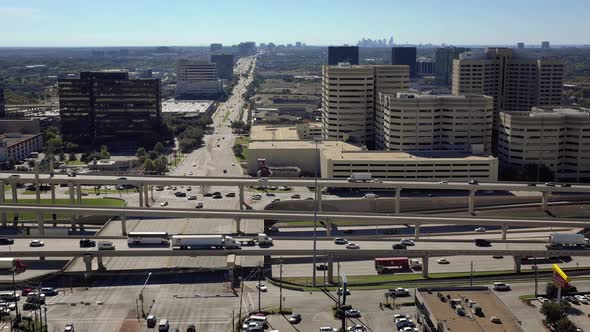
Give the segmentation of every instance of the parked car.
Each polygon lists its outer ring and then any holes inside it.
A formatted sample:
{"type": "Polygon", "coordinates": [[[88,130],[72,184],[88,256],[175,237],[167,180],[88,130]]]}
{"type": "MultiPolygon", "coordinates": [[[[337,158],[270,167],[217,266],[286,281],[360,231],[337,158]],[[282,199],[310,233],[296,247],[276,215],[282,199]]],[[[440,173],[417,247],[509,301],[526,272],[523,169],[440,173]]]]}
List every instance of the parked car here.
{"type": "Polygon", "coordinates": [[[407,249],[406,245],[398,243],[397,243],[393,245],[392,244],[392,249],[397,250],[405,250],[407,249]]]}
{"type": "Polygon", "coordinates": [[[177,197],[186,197],[187,195],[186,193],[182,192],[178,192],[180,191],[174,193],[176,194],[173,194],[177,197]]]}
{"type": "Polygon", "coordinates": [[[165,202],[161,202],[160,205],[163,206],[161,207],[168,206],[168,201],[163,201],[165,202]]]}
{"type": "Polygon", "coordinates": [[[64,332],[75,332],[73,323],[69,323],[67,324],[66,325],[64,329],[64,332]]]}
{"type": "Polygon", "coordinates": [[[361,313],[360,310],[352,308],[345,311],[345,316],[351,318],[356,318],[361,317],[361,313]]]}
{"type": "Polygon", "coordinates": [[[204,193],[204,197],[211,197],[214,195],[212,193],[208,192],[205,194],[204,193]]]}
{"type": "Polygon", "coordinates": [[[156,325],[157,321],[157,317],[154,315],[148,315],[146,319],[147,327],[150,328],[154,328],[156,325]]]}
{"type": "Polygon", "coordinates": [[[374,193],[367,193],[362,197],[365,199],[374,199],[379,198],[379,195],[378,195],[374,193]]]}
{"type": "Polygon", "coordinates": [[[347,332],[366,332],[367,330],[368,329],[364,326],[359,324],[355,325],[354,325],[347,328],[347,332]]]}
{"type": "Polygon", "coordinates": [[[196,332],[196,328],[194,324],[190,324],[190,326],[189,324],[186,330],[186,332],[196,332]]]}
{"type": "Polygon", "coordinates": [[[197,198],[197,196],[196,195],[192,195],[187,198],[189,200],[196,200],[197,198]]]}
{"type": "Polygon", "coordinates": [[[301,195],[299,194],[295,194],[291,196],[291,199],[300,199],[301,197],[301,195]]]}
{"type": "Polygon", "coordinates": [[[475,239],[475,245],[481,247],[486,247],[491,246],[491,241],[490,241],[486,239],[475,239]]]}
{"type": "Polygon", "coordinates": [[[289,319],[289,321],[291,324],[295,324],[299,323],[302,319],[301,314],[297,313],[293,313],[289,319]]]}

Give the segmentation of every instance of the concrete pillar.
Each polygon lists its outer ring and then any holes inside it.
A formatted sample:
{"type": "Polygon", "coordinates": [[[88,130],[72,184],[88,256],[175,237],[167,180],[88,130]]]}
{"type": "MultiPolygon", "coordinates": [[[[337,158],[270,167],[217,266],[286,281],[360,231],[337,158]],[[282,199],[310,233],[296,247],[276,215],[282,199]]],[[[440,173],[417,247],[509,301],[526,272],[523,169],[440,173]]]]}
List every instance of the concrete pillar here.
{"type": "Polygon", "coordinates": [[[331,236],[331,222],[328,218],[325,222],[326,232],[326,236],[331,236]]]}
{"type": "Polygon", "coordinates": [[[82,205],[82,185],[80,183],[76,186],[77,196],[77,205],[82,205]]]}
{"type": "MultiPolygon", "coordinates": [[[[70,205],[75,205],[75,191],[73,182],[68,182],[69,193],[70,199],[70,205]]],[[[72,213],[71,218],[71,223],[72,231],[75,231],[76,229],[76,214],[74,213],[72,213]]]]}
{"type": "Polygon", "coordinates": [[[243,210],[244,208],[245,196],[244,191],[244,187],[245,186],[241,185],[239,187],[239,210],[243,210]]]}
{"type": "Polygon", "coordinates": [[[127,235],[126,218],[125,214],[120,216],[121,224],[122,235],[125,236],[127,235]]]}
{"type": "Polygon", "coordinates": [[[35,161],[34,167],[35,177],[35,181],[36,199],[36,203],[39,204],[40,204],[41,200],[40,193],[39,171],[39,162],[37,161],[35,161]]]}
{"type": "Polygon", "coordinates": [[[333,256],[331,253],[327,258],[328,271],[327,280],[328,283],[333,284],[334,282],[334,277],[333,260],[333,256]]]}
{"type": "Polygon", "coordinates": [[[429,274],[429,256],[423,256],[422,259],[422,274],[424,278],[428,278],[429,274]]]}
{"type": "Polygon", "coordinates": [[[399,214],[400,212],[400,202],[401,192],[402,188],[396,188],[395,191],[395,214],[399,214]]]}
{"type": "MultiPolygon", "coordinates": [[[[18,183],[14,182],[12,184],[11,182],[12,199],[13,203],[17,203],[18,202],[17,191],[17,184],[18,183]]],[[[16,212],[13,212],[14,218],[14,220],[19,220],[18,219],[18,212],[14,211],[16,212]]],[[[17,226],[16,224],[17,222],[15,221],[15,225],[13,226],[17,226]]]]}
{"type": "MultiPolygon", "coordinates": [[[[55,185],[53,184],[50,185],[51,189],[51,204],[54,205],[56,204],[56,196],[55,185]]],[[[53,227],[57,227],[57,215],[56,213],[52,213],[53,227]]],[[[54,160],[52,159],[49,161],[51,162],[54,160]]]]}
{"type": "Polygon", "coordinates": [[[149,204],[149,198],[148,187],[150,186],[146,185],[144,187],[144,196],[145,206],[147,207],[151,206],[149,204]]]}
{"type": "Polygon", "coordinates": [[[476,190],[470,190],[469,193],[469,214],[474,214],[475,200],[475,196],[476,190]]]}
{"type": "Polygon", "coordinates": [[[414,236],[415,240],[418,240],[420,235],[420,224],[416,224],[415,227],[415,232],[414,236]]]}
{"type": "MultiPolygon", "coordinates": [[[[54,176],[54,160],[52,157],[49,161],[49,169],[50,177],[53,178],[54,176]]],[[[53,188],[53,185],[52,186],[53,188]]]]}
{"type": "Polygon", "coordinates": [[[318,212],[321,212],[322,210],[322,187],[318,185],[317,189],[316,187],[317,193],[317,206],[318,212]]]}
{"type": "Polygon", "coordinates": [[[106,271],[106,268],[103,263],[103,257],[101,256],[97,256],[97,259],[98,271],[106,271]]]}
{"type": "Polygon", "coordinates": [[[508,226],[505,224],[503,224],[502,227],[502,240],[506,240],[507,238],[507,232],[508,226]]]}
{"type": "MultiPolygon", "coordinates": [[[[4,204],[5,202],[5,184],[4,182],[0,182],[0,204],[4,204]]],[[[2,211],[1,214],[1,219],[2,227],[7,227],[7,215],[5,211],[2,211]]]]}
{"type": "Polygon", "coordinates": [[[82,257],[85,264],[86,272],[91,272],[92,270],[92,264],[93,256],[91,255],[83,255],[82,257]]]}
{"type": "Polygon", "coordinates": [[[542,209],[543,211],[547,211],[548,209],[548,192],[542,192],[542,209]]]}
{"type": "Polygon", "coordinates": [[[141,184],[138,185],[139,199],[139,207],[144,207],[143,196],[143,185],[141,184]]]}
{"type": "Polygon", "coordinates": [[[522,257],[518,256],[514,256],[514,272],[516,273],[520,273],[521,271],[522,257]]]}
{"type": "Polygon", "coordinates": [[[37,213],[38,229],[39,233],[41,236],[45,235],[44,232],[44,226],[43,213],[37,213]]]}

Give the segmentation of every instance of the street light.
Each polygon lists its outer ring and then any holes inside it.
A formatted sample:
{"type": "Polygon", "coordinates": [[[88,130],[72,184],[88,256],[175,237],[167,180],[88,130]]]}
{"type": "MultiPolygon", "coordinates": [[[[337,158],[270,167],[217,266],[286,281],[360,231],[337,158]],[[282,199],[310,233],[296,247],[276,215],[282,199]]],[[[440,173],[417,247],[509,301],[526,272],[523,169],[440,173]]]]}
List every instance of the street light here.
{"type": "Polygon", "coordinates": [[[142,317],[145,318],[146,316],[144,309],[144,295],[143,293],[152,274],[152,272],[149,272],[147,277],[141,290],[139,296],[141,303],[142,317]]]}
{"type": "Polygon", "coordinates": [[[318,201],[319,196],[318,179],[318,164],[319,160],[318,155],[318,148],[319,138],[314,138],[315,146],[315,159],[314,157],[315,165],[314,183],[315,193],[314,207],[313,224],[314,224],[313,229],[313,255],[312,278],[312,286],[316,288],[316,266],[317,244],[317,223],[318,201]]]}

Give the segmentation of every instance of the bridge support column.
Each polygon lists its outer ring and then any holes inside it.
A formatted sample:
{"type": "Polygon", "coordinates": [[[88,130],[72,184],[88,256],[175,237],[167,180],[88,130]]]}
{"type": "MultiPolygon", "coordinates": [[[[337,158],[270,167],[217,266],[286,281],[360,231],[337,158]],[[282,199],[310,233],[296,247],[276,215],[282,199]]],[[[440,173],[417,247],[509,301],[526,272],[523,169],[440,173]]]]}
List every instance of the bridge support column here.
{"type": "Polygon", "coordinates": [[[420,235],[420,224],[416,224],[415,227],[415,232],[414,236],[415,240],[418,240],[420,235]]]}
{"type": "Polygon", "coordinates": [[[331,222],[328,218],[325,222],[326,234],[326,236],[331,236],[331,222]]]}
{"type": "Polygon", "coordinates": [[[322,210],[322,187],[318,185],[317,189],[316,187],[317,208],[318,212],[321,212],[322,210]]]}
{"type": "MultiPolygon", "coordinates": [[[[0,182],[0,204],[6,203],[5,202],[5,184],[4,182],[0,182]]],[[[6,212],[2,212],[1,215],[1,221],[2,227],[7,227],[7,216],[6,212]]]]}
{"type": "Polygon", "coordinates": [[[428,278],[429,274],[429,256],[423,256],[422,259],[422,274],[424,278],[428,278]]]}
{"type": "Polygon", "coordinates": [[[145,206],[147,207],[151,206],[149,204],[149,198],[148,187],[149,187],[148,185],[144,185],[144,196],[145,206]]]}
{"type": "Polygon", "coordinates": [[[106,267],[104,265],[103,261],[103,257],[101,256],[97,256],[97,259],[98,271],[106,271],[106,267]]]}
{"type": "Polygon", "coordinates": [[[43,213],[37,213],[38,231],[41,236],[45,235],[44,228],[44,226],[43,213]]]}
{"type": "Polygon", "coordinates": [[[522,257],[518,256],[514,256],[514,272],[516,273],[520,273],[521,271],[522,257]]]}
{"type": "MultiPolygon", "coordinates": [[[[56,201],[56,196],[55,185],[53,184],[51,184],[51,204],[54,205],[55,205],[56,201]]],[[[53,227],[57,227],[57,215],[56,213],[52,213],[53,227]]],[[[52,160],[54,159],[50,159],[50,162],[54,161],[52,160]]]]}
{"type": "MultiPolygon", "coordinates": [[[[71,205],[75,205],[75,191],[73,182],[68,182],[69,192],[70,199],[70,203],[71,205]]],[[[76,214],[74,213],[72,213],[71,218],[71,223],[72,231],[75,231],[76,229],[76,214]]]]}
{"type": "MultiPolygon", "coordinates": [[[[14,182],[12,184],[11,182],[12,199],[13,203],[17,203],[18,201],[17,188],[17,184],[18,183],[14,182]]],[[[18,218],[19,217],[18,212],[14,212],[14,226],[17,226],[18,218]]]]}
{"type": "Polygon", "coordinates": [[[143,196],[143,184],[139,184],[138,186],[139,198],[139,207],[144,207],[143,196]]]}
{"type": "Polygon", "coordinates": [[[502,240],[506,240],[507,238],[507,232],[508,226],[505,224],[503,224],[502,227],[502,240]]]}
{"type": "Polygon", "coordinates": [[[35,179],[35,183],[36,199],[36,203],[39,204],[40,204],[41,200],[40,193],[39,171],[39,162],[37,161],[35,161],[34,165],[35,179]]]}
{"type": "Polygon", "coordinates": [[[394,202],[395,208],[395,214],[399,214],[400,212],[400,202],[401,192],[402,188],[396,188],[395,191],[395,204],[394,202]]]}
{"type": "Polygon", "coordinates": [[[475,195],[476,191],[474,190],[470,190],[469,193],[469,206],[468,210],[469,214],[473,215],[474,214],[475,200],[475,195]]]}
{"type": "Polygon", "coordinates": [[[241,185],[239,187],[239,209],[242,210],[244,209],[245,196],[244,191],[244,187],[245,186],[241,185]]]}
{"type": "Polygon", "coordinates": [[[333,256],[331,253],[329,256],[328,254],[327,261],[328,271],[327,281],[329,284],[333,284],[334,282],[334,277],[333,260],[333,256]]]}
{"type": "Polygon", "coordinates": [[[77,201],[77,205],[82,205],[82,185],[79,183],[76,187],[77,201]]]}
{"type": "Polygon", "coordinates": [[[548,192],[542,192],[542,209],[543,211],[547,211],[548,209],[548,192]]]}
{"type": "Polygon", "coordinates": [[[93,256],[91,255],[83,255],[82,257],[85,264],[86,271],[87,273],[92,272],[92,264],[93,256]]]}
{"type": "Polygon", "coordinates": [[[126,216],[124,215],[122,215],[120,216],[121,224],[122,235],[125,236],[127,235],[127,229],[126,220],[126,216]]]}

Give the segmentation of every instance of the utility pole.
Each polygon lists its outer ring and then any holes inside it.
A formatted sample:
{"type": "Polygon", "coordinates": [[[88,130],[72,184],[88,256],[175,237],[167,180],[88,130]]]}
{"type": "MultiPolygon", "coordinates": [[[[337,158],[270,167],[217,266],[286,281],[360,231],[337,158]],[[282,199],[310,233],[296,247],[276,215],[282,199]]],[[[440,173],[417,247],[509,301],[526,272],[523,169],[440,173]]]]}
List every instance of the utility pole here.
{"type": "Polygon", "coordinates": [[[239,323],[241,319],[242,309],[243,292],[244,286],[244,281],[242,277],[240,275],[239,279],[240,279],[241,286],[240,284],[241,289],[240,293],[240,297],[239,314],[238,321],[239,323]]]}
{"type": "Polygon", "coordinates": [[[537,260],[535,256],[534,258],[534,267],[535,276],[534,283],[535,287],[534,292],[536,298],[538,295],[538,271],[537,260]]]}
{"type": "Polygon", "coordinates": [[[258,277],[258,311],[260,314],[261,310],[261,285],[262,287],[261,280],[262,268],[263,267],[259,266],[258,277]]]}
{"type": "Polygon", "coordinates": [[[313,232],[313,255],[312,278],[312,286],[316,288],[316,265],[317,243],[317,223],[318,203],[319,195],[321,195],[321,192],[319,192],[318,183],[318,165],[319,160],[318,155],[318,147],[319,139],[314,139],[315,143],[315,152],[314,163],[315,167],[314,182],[315,193],[314,208],[313,223],[314,221],[313,232]]]}
{"type": "Polygon", "coordinates": [[[45,331],[48,331],[47,314],[47,307],[48,306],[44,305],[45,317],[45,331]]]}
{"type": "Polygon", "coordinates": [[[283,259],[281,256],[280,261],[280,291],[279,296],[280,294],[279,303],[280,305],[279,310],[280,308],[279,312],[281,315],[283,311],[282,304],[282,274],[283,270],[282,269],[283,259]]]}
{"type": "Polygon", "coordinates": [[[473,286],[473,261],[471,261],[470,266],[470,286],[473,286]]]}

